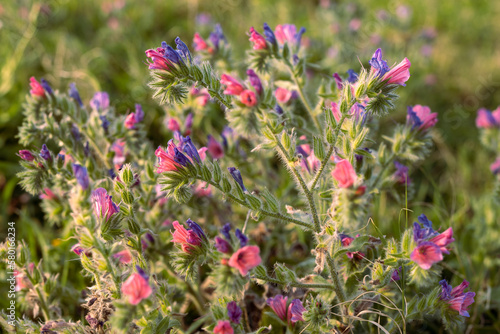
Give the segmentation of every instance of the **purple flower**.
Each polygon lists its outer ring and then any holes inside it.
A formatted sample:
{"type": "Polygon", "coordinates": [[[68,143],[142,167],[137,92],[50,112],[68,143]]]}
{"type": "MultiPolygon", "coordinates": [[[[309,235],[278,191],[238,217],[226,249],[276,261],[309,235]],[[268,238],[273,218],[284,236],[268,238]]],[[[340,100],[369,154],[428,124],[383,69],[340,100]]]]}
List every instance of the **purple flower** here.
{"type": "Polygon", "coordinates": [[[288,298],[281,295],[277,295],[273,298],[268,298],[266,302],[273,310],[280,319],[284,321],[287,319],[287,300],[288,298]]]}
{"type": "Polygon", "coordinates": [[[430,108],[426,106],[416,105],[412,107],[410,105],[407,110],[407,123],[412,126],[412,130],[417,129],[421,130],[425,130],[435,126],[438,120],[437,118],[438,114],[436,113],[432,113],[430,108]]]}
{"type": "Polygon", "coordinates": [[[92,192],[92,199],[91,197],[94,213],[97,217],[108,221],[115,213],[119,212],[119,208],[112,200],[112,196],[108,195],[106,189],[102,188],[98,188],[92,192]]]}
{"type": "Polygon", "coordinates": [[[178,147],[174,147],[174,161],[179,164],[185,167],[192,165],[189,159],[181,152],[176,148],[178,147]]]}
{"type": "Polygon", "coordinates": [[[395,281],[399,281],[401,279],[400,274],[401,270],[402,272],[402,268],[401,266],[397,269],[395,269],[391,276],[391,279],[395,281]]]}
{"type": "Polygon", "coordinates": [[[19,157],[24,160],[27,161],[33,161],[35,158],[32,153],[28,150],[20,150],[18,153],[19,157]]]}
{"type": "Polygon", "coordinates": [[[347,72],[348,76],[347,81],[351,83],[355,83],[358,79],[358,75],[354,70],[350,69],[347,72]]]}
{"type": "Polygon", "coordinates": [[[88,189],[89,185],[89,179],[88,175],[87,168],[78,164],[73,164],[72,166],[73,172],[75,176],[78,183],[81,187],[84,190],[88,189]]]}
{"type": "Polygon", "coordinates": [[[47,147],[46,144],[43,144],[39,156],[45,160],[49,161],[50,159],[51,161],[51,156],[50,152],[47,147]]]}
{"type": "Polygon", "coordinates": [[[279,104],[276,104],[274,108],[274,110],[275,110],[277,114],[282,115],[283,115],[284,111],[283,110],[280,106],[279,104]]]}
{"type": "Polygon", "coordinates": [[[96,92],[90,102],[90,105],[93,109],[98,110],[103,110],[108,108],[109,106],[109,96],[107,92],[96,92]]]}
{"type": "Polygon", "coordinates": [[[105,132],[107,132],[109,127],[109,123],[110,124],[106,116],[104,115],[103,115],[99,116],[99,117],[101,121],[101,125],[105,132]]]}
{"type": "Polygon", "coordinates": [[[338,73],[334,73],[333,76],[335,80],[336,85],[339,90],[342,90],[343,85],[342,81],[343,82],[342,78],[340,77],[338,73]]]}
{"type": "Polygon", "coordinates": [[[200,226],[196,223],[190,219],[187,219],[186,223],[193,232],[202,240],[208,241],[208,240],[205,234],[200,226]]]}
{"type": "Polygon", "coordinates": [[[192,142],[190,137],[186,136],[185,138],[181,137],[181,145],[183,152],[187,154],[191,160],[200,164],[202,163],[202,161],[198,151],[195,146],[192,142]]]}
{"type": "Polygon", "coordinates": [[[232,301],[227,304],[227,313],[229,318],[232,323],[239,324],[242,315],[242,311],[240,307],[237,305],[236,301],[232,301]]]}
{"type": "Polygon", "coordinates": [[[183,62],[181,57],[180,57],[178,52],[177,52],[169,45],[164,41],[161,43],[161,47],[160,50],[163,50],[163,57],[165,58],[172,63],[177,64],[183,62]]]}
{"type": "Polygon", "coordinates": [[[136,265],[136,267],[137,273],[147,281],[149,280],[149,277],[142,268],[138,265],[136,265]]]}
{"type": "Polygon", "coordinates": [[[277,44],[276,39],[276,37],[273,31],[266,22],[263,26],[265,38],[270,44],[275,45],[277,44]]]}
{"type": "Polygon", "coordinates": [[[252,69],[248,69],[247,71],[247,75],[249,79],[250,83],[257,93],[258,94],[260,95],[261,94],[263,89],[262,84],[260,79],[257,75],[252,69]]]}
{"type": "Polygon", "coordinates": [[[220,230],[224,237],[229,241],[231,240],[230,232],[231,230],[231,225],[230,223],[226,223],[220,230]]]}
{"type": "Polygon", "coordinates": [[[189,60],[189,63],[191,63],[192,59],[190,52],[186,44],[178,37],[175,40],[175,42],[177,46],[178,53],[180,53],[185,60],[189,60]]]}
{"type": "Polygon", "coordinates": [[[465,317],[469,317],[468,309],[470,305],[474,302],[475,292],[464,292],[466,288],[468,288],[469,284],[470,283],[464,280],[460,285],[452,289],[451,285],[448,284],[446,280],[443,280],[438,283],[442,286],[442,291],[440,297],[441,300],[445,301],[449,304],[451,309],[458,311],[460,315],[465,317]]]}
{"type": "Polygon", "coordinates": [[[382,51],[380,48],[375,51],[369,63],[372,67],[374,69],[378,72],[378,77],[382,77],[389,71],[389,67],[386,61],[382,59],[382,51]]]}
{"type": "Polygon", "coordinates": [[[81,135],[79,130],[76,124],[72,124],[70,130],[71,133],[76,142],[79,142],[81,139],[81,135]]]}
{"type": "Polygon", "coordinates": [[[288,317],[288,322],[293,324],[297,322],[298,321],[304,321],[303,314],[306,310],[303,306],[301,301],[298,299],[294,299],[290,304],[288,308],[288,314],[287,319],[288,317]]]}
{"type": "Polygon", "coordinates": [[[225,41],[226,39],[223,32],[221,27],[220,24],[216,24],[213,32],[210,33],[209,38],[215,48],[215,49],[219,49],[219,45],[221,41],[225,41]]]}
{"type": "Polygon", "coordinates": [[[71,83],[69,86],[69,96],[75,100],[79,105],[81,107],[83,107],[83,103],[80,96],[75,83],[71,83]]]}
{"type": "Polygon", "coordinates": [[[89,144],[89,143],[88,140],[84,146],[84,156],[87,157],[89,156],[90,151],[89,144]]]}
{"type": "Polygon", "coordinates": [[[221,144],[214,139],[212,135],[208,135],[208,143],[207,145],[208,151],[211,155],[213,159],[221,159],[224,155],[224,150],[221,144]]]}
{"type": "Polygon", "coordinates": [[[437,235],[438,233],[439,232],[434,231],[432,227],[432,222],[423,214],[421,214],[418,218],[419,223],[415,222],[414,223],[413,233],[414,235],[414,241],[418,243],[425,240],[433,237],[437,235]],[[423,226],[422,228],[420,224],[424,225],[423,226]]]}
{"type": "Polygon", "coordinates": [[[243,247],[247,245],[248,241],[248,237],[244,234],[242,232],[240,229],[236,229],[235,231],[235,235],[238,239],[240,242],[240,247],[243,247]]]}
{"type": "Polygon", "coordinates": [[[275,34],[278,41],[283,46],[286,42],[290,46],[300,47],[302,35],[306,31],[303,26],[297,33],[296,26],[291,24],[285,24],[283,25],[277,25],[275,30],[275,34]]]}
{"type": "Polygon", "coordinates": [[[403,184],[407,183],[408,184],[410,183],[409,172],[409,168],[406,166],[402,164],[397,161],[393,161],[396,169],[396,173],[395,171],[394,176],[395,177],[397,182],[403,184]]]}
{"type": "Polygon", "coordinates": [[[71,251],[72,251],[79,256],[85,251],[81,246],[80,243],[78,243],[73,246],[72,245],[71,251]]]}
{"type": "Polygon", "coordinates": [[[229,167],[228,170],[231,175],[233,178],[239,185],[242,189],[243,191],[247,192],[247,190],[244,185],[240,171],[234,167],[229,167]]]}
{"type": "Polygon", "coordinates": [[[43,78],[42,77],[40,81],[42,88],[43,86],[43,88],[48,94],[53,95],[53,91],[51,87],[47,81],[43,78]]]}
{"type": "Polygon", "coordinates": [[[218,251],[225,254],[230,253],[230,252],[232,248],[228,241],[219,237],[215,237],[215,246],[218,251]]]}
{"type": "Polygon", "coordinates": [[[498,159],[493,163],[491,164],[490,169],[493,174],[499,174],[500,172],[500,158],[496,158],[498,159]]]}
{"type": "Polygon", "coordinates": [[[476,119],[476,126],[479,128],[491,128],[500,126],[500,108],[497,108],[495,111],[491,112],[484,108],[480,108],[478,112],[476,119]]]}

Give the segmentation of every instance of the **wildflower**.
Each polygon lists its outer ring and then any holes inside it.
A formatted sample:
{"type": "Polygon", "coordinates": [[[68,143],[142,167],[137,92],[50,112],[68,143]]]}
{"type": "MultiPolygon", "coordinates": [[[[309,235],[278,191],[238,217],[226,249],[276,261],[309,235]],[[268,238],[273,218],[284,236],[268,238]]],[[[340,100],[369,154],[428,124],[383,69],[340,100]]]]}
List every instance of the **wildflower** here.
{"type": "Polygon", "coordinates": [[[306,310],[303,306],[301,301],[298,299],[294,299],[290,304],[288,308],[288,314],[287,318],[288,322],[293,324],[297,322],[298,321],[304,321],[303,314],[306,310]]]}
{"type": "Polygon", "coordinates": [[[57,196],[48,188],[44,188],[44,194],[43,192],[40,196],[40,199],[49,200],[56,200],[57,198],[57,196]]]}
{"type": "Polygon", "coordinates": [[[354,239],[355,238],[348,236],[350,235],[343,234],[339,234],[339,236],[341,243],[343,247],[347,247],[351,244],[354,239]]]}
{"type": "Polygon", "coordinates": [[[53,95],[53,91],[49,83],[43,78],[41,78],[40,83],[43,88],[47,94],[53,95]]]}
{"type": "Polygon", "coordinates": [[[234,332],[233,328],[231,326],[230,322],[227,320],[219,320],[216,326],[214,327],[213,332],[215,334],[233,334],[234,332]]]}
{"type": "Polygon", "coordinates": [[[287,297],[283,297],[282,295],[278,295],[273,298],[268,298],[266,302],[273,310],[279,318],[283,321],[287,320],[287,297]]]}
{"type": "Polygon", "coordinates": [[[193,42],[193,46],[195,51],[203,51],[205,50],[209,52],[209,53],[213,53],[213,48],[208,45],[205,40],[201,37],[199,33],[196,32],[194,35],[193,42]]]}
{"type": "Polygon", "coordinates": [[[289,24],[282,25],[277,25],[275,30],[275,34],[276,38],[281,45],[288,43],[288,45],[293,46],[300,47],[302,35],[307,31],[303,27],[297,32],[295,25],[289,24]]]}
{"type": "Polygon", "coordinates": [[[332,172],[332,177],[337,181],[340,188],[349,188],[353,186],[357,179],[356,173],[351,163],[347,160],[341,160],[335,167],[335,168],[332,172]]]}
{"type": "Polygon", "coordinates": [[[77,182],[81,187],[84,190],[88,189],[89,185],[89,179],[88,175],[87,168],[78,164],[72,164],[72,166],[73,172],[76,178],[77,182]]]}
{"type": "Polygon", "coordinates": [[[401,184],[410,183],[409,175],[409,168],[406,166],[402,164],[397,161],[394,161],[394,166],[395,164],[396,171],[394,174],[394,176],[397,182],[401,184]]]}
{"type": "Polygon", "coordinates": [[[76,243],[78,244],[73,245],[71,249],[71,251],[72,251],[79,256],[83,253],[85,252],[84,248],[81,247],[80,243],[76,243]]]}
{"type": "Polygon", "coordinates": [[[44,97],[45,95],[45,91],[42,85],[37,81],[35,77],[31,77],[30,80],[30,84],[31,88],[30,93],[33,97],[44,97]]]}
{"type": "Polygon", "coordinates": [[[192,58],[189,50],[186,44],[178,37],[175,40],[175,42],[177,46],[178,53],[180,53],[184,59],[188,60],[190,64],[192,62],[192,58]]]}
{"type": "Polygon", "coordinates": [[[80,96],[75,83],[71,83],[70,85],[69,92],[69,96],[75,100],[81,108],[82,106],[83,108],[83,103],[80,96]]]}
{"type": "Polygon", "coordinates": [[[244,234],[242,232],[240,229],[236,229],[235,231],[235,235],[240,242],[240,247],[243,247],[247,245],[248,241],[248,237],[244,234]]]}
{"type": "MultiPolygon", "coordinates": [[[[202,107],[206,105],[210,99],[210,95],[207,89],[205,88],[204,88],[200,90],[193,86],[192,90],[191,91],[191,95],[196,98],[195,99],[196,104],[202,107]]],[[[186,130],[187,132],[190,127],[188,122],[189,118],[191,121],[193,117],[191,113],[187,116],[186,121],[186,130]]]]}
{"type": "Polygon", "coordinates": [[[400,274],[400,273],[402,269],[401,265],[398,269],[395,269],[391,275],[391,279],[394,281],[399,281],[401,279],[400,274]]]}
{"type": "Polygon", "coordinates": [[[178,131],[180,131],[180,126],[177,120],[173,118],[170,118],[168,121],[167,126],[169,130],[173,132],[178,131]]]}
{"type": "Polygon", "coordinates": [[[331,110],[336,121],[339,122],[341,117],[341,113],[339,109],[338,104],[334,102],[331,102],[331,110]]]}
{"type": "Polygon", "coordinates": [[[135,124],[136,124],[142,121],[144,117],[144,113],[140,104],[136,104],[135,108],[135,112],[131,113],[127,116],[124,124],[127,129],[135,129],[135,124]]]}
{"type": "Polygon", "coordinates": [[[341,77],[340,77],[338,73],[334,73],[333,76],[334,79],[338,90],[342,90],[343,86],[343,81],[341,77]]]}
{"type": "Polygon", "coordinates": [[[264,22],[263,26],[265,39],[271,44],[274,45],[276,45],[276,37],[273,31],[266,22],[265,24],[264,22]]]}
{"type": "Polygon", "coordinates": [[[446,246],[454,241],[453,234],[453,229],[450,227],[442,233],[430,239],[429,241],[440,247],[441,252],[445,254],[449,254],[449,252],[446,246]]]}
{"type": "Polygon", "coordinates": [[[347,81],[350,83],[355,83],[358,79],[358,75],[354,70],[350,69],[347,72],[348,76],[347,81]]]}
{"type": "Polygon", "coordinates": [[[112,196],[108,195],[106,189],[102,188],[96,188],[92,193],[92,204],[94,213],[99,219],[103,219],[107,222],[113,214],[119,212],[119,208],[112,200],[112,196]]]}
{"type": "Polygon", "coordinates": [[[33,161],[35,158],[32,153],[28,150],[20,150],[18,153],[19,157],[24,160],[27,161],[33,161]]]}
{"type": "Polygon", "coordinates": [[[191,251],[202,243],[202,240],[198,234],[194,231],[185,229],[178,221],[174,221],[172,224],[175,230],[172,234],[173,236],[173,242],[180,244],[183,251],[187,253],[191,253],[191,251]]]}
{"type": "Polygon", "coordinates": [[[249,107],[252,107],[256,105],[257,104],[257,100],[254,92],[250,90],[244,90],[240,95],[240,101],[245,105],[249,107]]]}
{"type": "Polygon", "coordinates": [[[113,158],[113,165],[114,163],[116,169],[120,169],[121,167],[124,163],[126,159],[125,152],[124,154],[125,144],[125,140],[121,139],[119,139],[114,142],[111,147],[111,150],[113,150],[115,154],[113,158]]]}
{"type": "Polygon", "coordinates": [[[231,322],[236,324],[240,324],[240,320],[242,315],[242,311],[240,307],[238,306],[236,301],[232,301],[227,304],[227,310],[228,316],[231,322]]]}
{"type": "Polygon", "coordinates": [[[218,251],[226,254],[230,252],[232,248],[228,241],[219,237],[215,237],[215,246],[218,251]]]}
{"type": "Polygon", "coordinates": [[[107,133],[109,127],[109,123],[110,124],[105,115],[100,115],[99,117],[101,121],[101,125],[105,132],[107,133]]]}
{"type": "Polygon", "coordinates": [[[186,223],[190,228],[200,239],[201,240],[207,242],[208,240],[201,227],[195,222],[190,219],[187,219],[186,223]]]}
{"type": "Polygon", "coordinates": [[[262,94],[263,89],[262,84],[260,79],[257,75],[252,69],[248,69],[247,72],[246,72],[249,79],[251,85],[259,95],[262,94]]]}
{"type": "Polygon", "coordinates": [[[107,92],[96,92],[90,102],[90,105],[93,109],[98,110],[104,110],[108,108],[109,108],[109,96],[107,92]]]}
{"type": "Polygon", "coordinates": [[[286,89],[281,87],[278,87],[275,92],[275,96],[278,102],[285,104],[292,98],[292,91],[286,89]]]}
{"type": "Polygon", "coordinates": [[[138,272],[132,274],[123,284],[121,288],[123,294],[127,296],[129,303],[133,305],[137,305],[140,301],[149,297],[152,293],[152,289],[149,284],[147,276],[145,277],[138,272]]]}
{"type": "Polygon", "coordinates": [[[132,260],[132,256],[131,252],[127,249],[126,249],[114,254],[113,257],[119,260],[120,263],[127,264],[131,262],[132,260]]]}
{"type": "Polygon", "coordinates": [[[46,144],[43,144],[39,156],[40,154],[40,157],[47,161],[51,160],[51,156],[50,152],[47,147],[46,144]]]}
{"type": "Polygon", "coordinates": [[[228,167],[228,170],[230,174],[233,178],[239,185],[242,189],[242,190],[246,192],[247,190],[244,185],[240,171],[234,167],[228,167]]]}
{"type": "Polygon", "coordinates": [[[410,259],[419,265],[422,269],[429,270],[433,264],[439,262],[443,260],[443,256],[439,246],[431,242],[426,241],[419,243],[417,247],[413,250],[411,254],[410,259]]]}
{"type": "Polygon", "coordinates": [[[227,95],[240,95],[245,89],[242,84],[241,84],[234,78],[226,74],[222,74],[220,82],[221,84],[226,85],[226,88],[223,93],[227,95]]]}
{"type": "Polygon", "coordinates": [[[207,145],[208,151],[211,155],[213,159],[219,159],[223,157],[224,155],[224,150],[221,144],[214,139],[210,134],[208,137],[208,143],[207,145]]]}
{"type": "Polygon", "coordinates": [[[216,24],[214,28],[214,31],[211,32],[209,36],[209,39],[213,45],[216,50],[218,50],[220,47],[220,42],[223,41],[227,41],[223,32],[220,24],[216,24]]]}
{"type": "Polygon", "coordinates": [[[382,51],[379,47],[375,52],[369,62],[372,67],[371,71],[377,74],[377,76],[383,80],[388,80],[387,83],[390,84],[395,84],[405,86],[405,82],[409,79],[410,75],[409,69],[411,65],[410,61],[406,57],[402,62],[390,69],[386,61],[382,59],[382,51]]]}
{"type": "Polygon", "coordinates": [[[230,233],[229,233],[231,229],[231,225],[230,223],[226,223],[221,229],[221,232],[226,239],[230,241],[231,239],[230,233]]]}
{"type": "Polygon", "coordinates": [[[228,264],[232,267],[238,269],[241,275],[246,276],[250,270],[256,267],[261,263],[261,259],[259,255],[260,251],[259,247],[255,246],[246,246],[241,248],[234,253],[229,260],[228,264]]]}
{"type": "MultiPolygon", "coordinates": [[[[158,160],[157,173],[162,173],[168,171],[174,171],[178,169],[182,168],[182,166],[187,166],[187,162],[183,159],[179,160],[177,156],[181,156],[182,155],[175,146],[172,140],[170,140],[167,147],[167,151],[160,147],[155,151],[155,155],[157,156],[158,160]]],[[[183,157],[187,160],[187,158],[183,157]]]]}
{"type": "Polygon", "coordinates": [[[250,29],[250,36],[249,40],[253,43],[253,49],[256,50],[267,49],[267,43],[265,38],[260,34],[252,27],[250,29]]]}
{"type": "Polygon", "coordinates": [[[498,159],[492,164],[491,163],[490,169],[493,174],[499,174],[500,172],[500,158],[496,158],[498,159]]]}
{"type": "Polygon", "coordinates": [[[464,280],[460,285],[453,288],[448,284],[446,280],[443,280],[438,283],[442,286],[442,293],[441,291],[440,299],[448,303],[451,309],[458,311],[460,315],[465,317],[469,317],[468,309],[470,305],[474,302],[475,292],[464,292],[466,288],[468,288],[469,284],[470,283],[464,280]]]}
{"type": "Polygon", "coordinates": [[[476,126],[479,128],[489,128],[496,127],[500,126],[500,107],[495,110],[496,111],[491,112],[484,108],[479,109],[478,112],[476,119],[476,126]]]}
{"type": "Polygon", "coordinates": [[[431,109],[426,106],[416,105],[412,107],[410,106],[408,107],[407,122],[412,126],[412,130],[416,128],[420,130],[425,130],[435,126],[438,120],[437,117],[437,113],[431,113],[431,109]]]}

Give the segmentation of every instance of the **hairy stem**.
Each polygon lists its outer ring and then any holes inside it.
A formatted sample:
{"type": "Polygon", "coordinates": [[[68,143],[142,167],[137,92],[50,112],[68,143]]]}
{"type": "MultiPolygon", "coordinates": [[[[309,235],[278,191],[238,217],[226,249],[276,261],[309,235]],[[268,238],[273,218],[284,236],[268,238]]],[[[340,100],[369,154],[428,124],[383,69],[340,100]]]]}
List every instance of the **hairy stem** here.
{"type": "MultiPolygon", "coordinates": [[[[40,304],[41,310],[42,308],[42,313],[44,317],[45,321],[47,321],[50,319],[49,314],[50,314],[45,300],[40,291],[38,287],[34,287],[34,290],[36,291],[40,304]]],[[[33,277],[30,275],[29,270],[26,270],[26,274],[29,280],[33,286],[35,286],[35,283],[33,277]]]]}
{"type": "MultiPolygon", "coordinates": [[[[340,303],[344,303],[347,299],[342,285],[339,276],[339,274],[336,268],[334,259],[331,256],[327,251],[326,253],[326,261],[329,268],[330,272],[333,282],[333,288],[335,291],[338,299],[340,303]]],[[[344,313],[343,309],[341,313],[344,313]]]]}

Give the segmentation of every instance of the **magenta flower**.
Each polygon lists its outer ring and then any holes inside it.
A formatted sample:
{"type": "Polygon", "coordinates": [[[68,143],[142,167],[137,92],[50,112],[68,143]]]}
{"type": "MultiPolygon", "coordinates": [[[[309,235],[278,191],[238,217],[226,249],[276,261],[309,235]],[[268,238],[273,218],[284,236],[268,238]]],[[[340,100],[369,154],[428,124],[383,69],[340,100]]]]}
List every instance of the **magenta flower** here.
{"type": "Polygon", "coordinates": [[[287,319],[289,323],[294,324],[298,321],[304,321],[303,314],[306,310],[303,306],[302,302],[298,299],[294,299],[290,304],[288,308],[288,312],[287,319]]]}
{"type": "Polygon", "coordinates": [[[302,27],[298,33],[296,26],[291,24],[284,24],[282,25],[277,25],[275,31],[275,36],[278,42],[278,43],[282,45],[286,43],[290,46],[300,47],[301,43],[301,39],[304,32],[305,34],[305,28],[302,27]]]}
{"type": "Polygon", "coordinates": [[[214,136],[209,135],[208,138],[208,142],[207,147],[209,152],[213,159],[219,159],[223,157],[224,155],[224,150],[221,144],[212,137],[214,136]]]}
{"type": "Polygon", "coordinates": [[[386,61],[382,59],[382,51],[379,47],[375,52],[369,62],[372,67],[371,69],[372,73],[376,73],[378,77],[382,80],[388,80],[387,84],[395,84],[405,86],[405,82],[409,79],[410,75],[409,69],[411,65],[410,61],[406,57],[402,62],[390,69],[388,66],[386,61]]]}
{"type": "Polygon", "coordinates": [[[450,227],[442,233],[430,239],[429,241],[440,247],[441,252],[445,254],[449,254],[449,252],[446,246],[456,240],[453,237],[453,229],[450,227]]]}
{"type": "Polygon", "coordinates": [[[333,76],[338,90],[342,90],[343,86],[343,81],[339,74],[338,73],[334,73],[333,76]]]}
{"type": "Polygon", "coordinates": [[[45,91],[42,85],[37,81],[35,77],[31,77],[30,80],[30,84],[31,88],[30,93],[33,97],[44,97],[45,95],[45,91]]]}
{"type": "Polygon", "coordinates": [[[111,147],[111,150],[114,151],[113,164],[114,164],[116,169],[120,169],[121,167],[124,163],[126,159],[126,156],[124,152],[125,146],[125,140],[121,139],[119,139],[114,142],[111,147]]]}
{"type": "Polygon", "coordinates": [[[287,318],[287,297],[283,297],[282,295],[277,295],[273,298],[268,298],[266,302],[273,310],[279,318],[284,322],[287,318]]]}
{"type": "Polygon", "coordinates": [[[500,127],[500,107],[495,110],[496,111],[491,112],[488,110],[484,108],[479,109],[478,112],[476,119],[476,126],[479,128],[487,128],[500,127]]]}
{"type": "Polygon", "coordinates": [[[288,103],[292,97],[293,96],[293,92],[284,88],[280,87],[278,87],[275,92],[275,96],[278,102],[284,104],[288,103]]]}
{"type": "Polygon", "coordinates": [[[240,307],[238,305],[236,301],[232,301],[227,304],[227,313],[229,318],[231,322],[236,324],[240,324],[240,320],[242,315],[242,311],[240,307]]]}
{"type": "Polygon", "coordinates": [[[469,282],[464,280],[460,285],[453,288],[445,281],[447,280],[443,280],[438,283],[442,286],[442,293],[441,291],[440,299],[448,303],[451,309],[458,311],[460,315],[465,317],[469,317],[468,309],[470,305],[474,302],[475,292],[463,292],[469,287],[469,282]]]}
{"type": "Polygon", "coordinates": [[[175,230],[172,234],[173,238],[173,242],[181,245],[182,250],[187,253],[189,253],[197,246],[201,245],[202,241],[202,237],[198,234],[192,229],[188,230],[182,225],[178,221],[174,221],[172,224],[175,230]]]}
{"type": "Polygon", "coordinates": [[[223,93],[227,95],[235,95],[239,96],[245,89],[244,87],[239,81],[232,77],[226,74],[222,74],[221,78],[220,83],[226,86],[226,88],[223,93]]]}
{"type": "Polygon", "coordinates": [[[51,200],[56,200],[57,198],[57,196],[48,188],[44,188],[43,192],[44,193],[40,194],[40,199],[51,200]]]}
{"type": "Polygon", "coordinates": [[[213,332],[215,334],[234,334],[234,331],[229,321],[227,320],[219,320],[216,326],[214,327],[213,332]]]}
{"type": "Polygon", "coordinates": [[[89,179],[88,175],[87,168],[78,164],[72,164],[72,169],[78,184],[80,185],[83,190],[84,190],[88,189],[89,185],[89,179]]]}
{"type": "Polygon", "coordinates": [[[246,72],[251,85],[255,90],[258,95],[261,95],[263,90],[262,83],[260,79],[257,75],[252,69],[248,69],[247,72],[246,72]]]}
{"type": "Polygon", "coordinates": [[[109,106],[109,96],[107,92],[96,92],[90,102],[90,105],[93,109],[98,110],[103,110],[108,108],[109,106]]]}
{"type": "Polygon", "coordinates": [[[443,256],[440,247],[433,243],[434,242],[424,241],[419,244],[412,252],[410,256],[410,259],[419,265],[421,268],[426,270],[430,269],[433,264],[439,262],[443,260],[443,256]]]}
{"type": "Polygon", "coordinates": [[[152,289],[148,283],[148,279],[139,273],[133,273],[123,284],[121,288],[122,293],[128,297],[129,304],[136,305],[144,299],[148,298],[152,293],[152,289]]]}
{"type": "Polygon", "coordinates": [[[132,260],[132,256],[131,252],[127,249],[123,250],[114,254],[113,253],[113,257],[119,260],[119,262],[123,264],[127,264],[131,262],[132,260]]]}
{"type": "Polygon", "coordinates": [[[232,267],[238,269],[241,275],[246,276],[250,270],[258,266],[262,261],[259,255],[260,251],[259,247],[255,246],[246,246],[241,248],[233,254],[229,260],[228,264],[232,267]]]}
{"type": "Polygon", "coordinates": [[[493,163],[491,164],[490,169],[493,174],[499,174],[500,172],[500,158],[496,158],[498,159],[493,163]]]}
{"type": "Polygon", "coordinates": [[[347,160],[341,160],[335,167],[331,174],[333,178],[337,181],[340,188],[348,188],[352,187],[357,180],[357,176],[355,171],[351,163],[347,160]]]}
{"type": "Polygon", "coordinates": [[[168,171],[174,171],[183,167],[175,159],[175,150],[177,150],[172,140],[170,140],[167,147],[166,152],[163,148],[159,147],[156,149],[155,154],[158,159],[157,173],[162,173],[168,171]]]}
{"type": "Polygon", "coordinates": [[[174,118],[170,118],[169,120],[168,118],[167,127],[171,132],[180,131],[180,126],[178,121],[174,118]]]}
{"type": "Polygon", "coordinates": [[[402,164],[397,161],[394,161],[395,169],[396,167],[396,172],[394,173],[394,177],[398,183],[403,184],[407,183],[409,184],[410,183],[409,172],[409,168],[406,166],[402,164]]]}
{"type": "Polygon", "coordinates": [[[339,122],[341,117],[341,113],[339,109],[338,104],[334,102],[331,102],[331,110],[336,121],[339,122]]]}
{"type": "Polygon", "coordinates": [[[194,50],[197,51],[208,51],[209,53],[213,53],[213,48],[208,45],[205,40],[201,37],[199,33],[196,32],[194,35],[193,42],[194,50]]]}
{"type": "Polygon", "coordinates": [[[19,157],[24,160],[27,161],[33,161],[35,158],[32,153],[28,150],[20,150],[18,153],[19,157]]]}
{"type": "Polygon", "coordinates": [[[229,242],[219,237],[215,237],[215,246],[218,251],[226,254],[231,252],[232,248],[229,242]]]}
{"type": "Polygon", "coordinates": [[[81,247],[80,243],[76,243],[78,244],[73,245],[71,249],[71,251],[72,251],[79,256],[86,251],[85,250],[85,249],[81,247]]]}
{"type": "Polygon", "coordinates": [[[253,106],[257,105],[257,100],[256,96],[254,92],[250,90],[244,90],[240,95],[240,101],[245,105],[249,107],[253,107],[253,106]]]}
{"type": "Polygon", "coordinates": [[[408,112],[407,117],[407,122],[411,125],[413,129],[425,130],[435,126],[438,120],[437,118],[438,114],[436,113],[432,113],[430,108],[426,106],[416,105],[412,107],[409,105],[407,112],[408,112]]]}
{"type": "Polygon", "coordinates": [[[130,113],[126,118],[124,124],[127,129],[135,129],[135,124],[136,124],[142,121],[144,117],[144,113],[140,104],[136,104],[135,108],[135,112],[130,113]]]}
{"type": "Polygon", "coordinates": [[[250,35],[249,42],[250,40],[253,44],[253,49],[256,50],[267,49],[267,43],[265,38],[260,34],[252,27],[250,29],[250,35]]]}
{"type": "Polygon", "coordinates": [[[106,222],[110,219],[113,214],[119,212],[119,208],[112,200],[112,196],[109,196],[105,188],[98,188],[92,192],[92,205],[94,210],[94,214],[100,219],[104,219],[106,222]]]}

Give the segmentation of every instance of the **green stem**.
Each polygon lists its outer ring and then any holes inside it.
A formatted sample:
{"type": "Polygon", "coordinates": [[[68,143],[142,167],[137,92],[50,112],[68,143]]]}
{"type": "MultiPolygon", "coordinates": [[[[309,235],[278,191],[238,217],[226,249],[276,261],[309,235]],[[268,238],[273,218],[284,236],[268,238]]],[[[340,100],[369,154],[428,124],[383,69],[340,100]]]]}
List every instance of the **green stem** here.
{"type": "Polygon", "coordinates": [[[40,302],[40,306],[42,310],[42,313],[44,317],[45,321],[46,321],[50,320],[49,313],[50,315],[49,310],[45,301],[38,287],[35,287],[36,284],[35,284],[34,280],[30,274],[28,269],[27,271],[26,269],[26,274],[29,280],[34,287],[34,289],[36,292],[40,302]]]}
{"type": "MultiPolygon", "coordinates": [[[[345,120],[348,116],[347,114],[342,114],[342,116],[338,123],[334,134],[334,139],[335,137],[334,143],[330,145],[329,149],[325,157],[321,162],[321,164],[313,179],[313,180],[309,189],[313,190],[315,187],[321,176],[329,161],[338,142],[338,140],[341,128],[345,120]]],[[[349,108],[347,109],[350,109],[354,103],[353,102],[349,108]]]]}
{"type": "Polygon", "coordinates": [[[268,282],[281,285],[285,285],[293,287],[301,288],[306,289],[325,289],[334,290],[334,288],[329,284],[322,284],[318,283],[314,284],[309,284],[297,282],[287,283],[286,284],[278,280],[267,276],[265,277],[259,276],[255,276],[256,279],[260,279],[268,282]]]}
{"type": "Polygon", "coordinates": [[[372,186],[373,188],[377,186],[381,179],[387,168],[395,158],[395,154],[393,152],[391,155],[383,165],[372,186]]]}
{"type": "MultiPolygon", "coordinates": [[[[329,253],[330,252],[326,252],[326,261],[329,268],[330,272],[333,282],[333,288],[335,291],[338,299],[340,303],[344,303],[347,299],[342,285],[340,281],[339,274],[336,268],[334,259],[333,259],[329,253]]],[[[343,314],[344,312],[343,307],[341,307],[341,310],[343,314]]]]}
{"type": "Polygon", "coordinates": [[[309,115],[313,121],[317,131],[321,131],[321,126],[310,105],[310,103],[307,98],[303,91],[303,88],[299,81],[299,79],[293,70],[292,64],[291,66],[288,62],[287,67],[290,73],[291,77],[295,84],[301,100],[309,115]]]}
{"type": "Polygon", "coordinates": [[[273,212],[262,209],[255,210],[251,208],[251,206],[245,201],[238,198],[230,193],[224,192],[221,186],[211,180],[207,181],[200,176],[195,177],[200,181],[207,182],[214,187],[226,195],[230,199],[235,202],[253,211],[256,211],[261,214],[267,216],[286,221],[294,224],[299,225],[308,229],[314,228],[310,224],[300,220],[298,220],[280,213],[273,212]]]}
{"type": "Polygon", "coordinates": [[[313,196],[312,192],[308,189],[307,185],[299,172],[295,166],[290,165],[291,158],[288,154],[287,151],[283,146],[275,134],[275,141],[284,158],[288,161],[288,166],[292,172],[294,176],[295,180],[302,190],[307,200],[311,214],[313,218],[314,228],[315,232],[319,233],[321,230],[321,228],[318,215],[313,196]]]}

